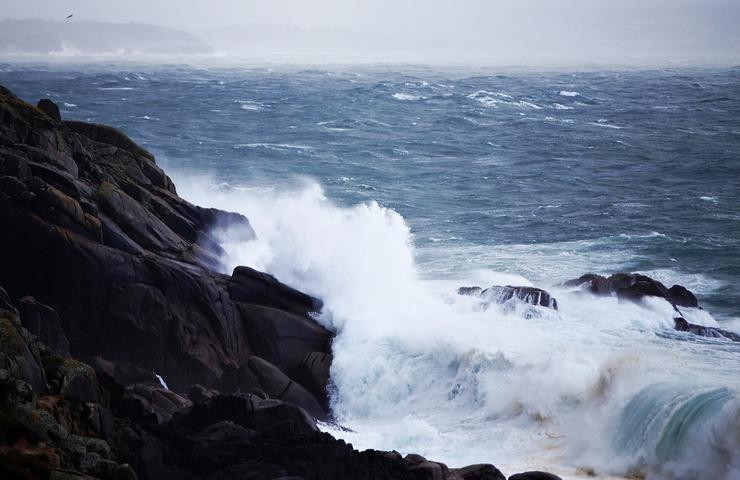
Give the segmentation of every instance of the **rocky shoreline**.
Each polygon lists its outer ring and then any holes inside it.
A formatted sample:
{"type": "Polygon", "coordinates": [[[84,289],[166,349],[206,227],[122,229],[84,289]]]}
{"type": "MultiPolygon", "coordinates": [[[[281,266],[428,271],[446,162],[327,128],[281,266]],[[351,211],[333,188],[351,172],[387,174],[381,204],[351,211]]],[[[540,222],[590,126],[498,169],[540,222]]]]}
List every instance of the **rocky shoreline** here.
{"type": "MultiPolygon", "coordinates": [[[[322,309],[322,301],[294,289],[268,274],[240,265],[229,275],[218,273],[223,252],[211,231],[227,228],[248,240],[258,234],[243,215],[195,206],[178,196],[175,186],[149,153],[113,127],[62,119],[57,106],[47,99],[31,106],[0,85],[0,301],[0,479],[270,479],[274,478],[353,479],[505,480],[506,476],[490,463],[454,469],[420,456],[370,450],[361,452],[317,428],[316,421],[332,421],[329,399],[332,332],[315,322],[312,315],[322,309]]],[[[665,299],[675,308],[675,329],[689,334],[740,341],[735,333],[688,323],[681,314],[682,308],[700,308],[696,297],[682,285],[667,286],[642,274],[618,273],[608,277],[588,274],[559,286],[586,295],[614,295],[621,301],[640,302],[646,295],[665,299]]],[[[558,310],[557,298],[543,289],[520,286],[461,287],[457,293],[473,297],[486,309],[492,303],[522,302],[536,308],[558,310]]],[[[553,480],[559,477],[541,471],[510,475],[509,480],[553,480]]]]}
{"type": "MultiPolygon", "coordinates": [[[[255,235],[247,219],[239,214],[198,207],[179,197],[170,178],[157,166],[153,156],[113,127],[61,119],[57,105],[45,98],[34,107],[0,87],[0,251],[0,479],[251,479],[286,478],[325,479],[506,479],[492,464],[453,469],[419,456],[369,450],[362,452],[318,429],[315,421],[331,419],[327,391],[333,333],[314,321],[311,314],[321,309],[321,301],[246,266],[236,268],[231,276],[217,272],[222,250],[210,233],[216,228],[237,229],[246,240],[255,235]]],[[[518,475],[519,480],[558,478],[538,471],[518,475]]]]}

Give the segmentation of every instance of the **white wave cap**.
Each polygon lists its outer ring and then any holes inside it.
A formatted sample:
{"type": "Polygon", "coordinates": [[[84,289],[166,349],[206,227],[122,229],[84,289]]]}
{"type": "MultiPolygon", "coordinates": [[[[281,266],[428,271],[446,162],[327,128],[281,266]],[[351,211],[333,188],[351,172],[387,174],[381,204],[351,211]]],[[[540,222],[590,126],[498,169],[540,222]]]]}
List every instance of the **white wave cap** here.
{"type": "MultiPolygon", "coordinates": [[[[640,304],[622,303],[615,297],[595,297],[567,288],[540,284],[557,298],[558,310],[516,302],[481,306],[481,299],[455,294],[456,288],[463,285],[532,284],[522,277],[484,269],[459,273],[460,278],[422,278],[416,265],[413,236],[401,215],[373,201],[348,207],[336,206],[313,180],[286,187],[208,188],[207,182],[178,179],[180,193],[198,203],[241,212],[249,218],[258,236],[252,241],[220,231],[220,239],[225,250],[224,271],[242,263],[270,272],[280,280],[323,299],[326,307],[317,320],[338,332],[333,344],[332,407],[339,423],[351,429],[323,426],[333,434],[351,441],[356,448],[394,449],[404,453],[418,453],[453,466],[489,462],[510,473],[536,465],[570,479],[580,467],[611,475],[642,473],[686,480],[703,468],[717,479],[738,479],[738,412],[736,395],[740,373],[736,346],[715,338],[695,343],[682,332],[673,331],[674,309],[664,299],[648,298],[640,304]],[[626,430],[656,417],[650,439],[629,448],[620,446],[620,439],[639,435],[626,430]],[[678,423],[687,427],[680,438],[661,436],[661,428],[673,428],[678,423]],[[704,399],[712,404],[693,415],[704,399]]],[[[682,312],[690,321],[714,326],[717,322],[705,311],[683,308],[682,312]]],[[[442,247],[434,251],[444,261],[449,252],[442,247]]],[[[673,273],[661,271],[663,278],[673,278],[673,273]]]]}

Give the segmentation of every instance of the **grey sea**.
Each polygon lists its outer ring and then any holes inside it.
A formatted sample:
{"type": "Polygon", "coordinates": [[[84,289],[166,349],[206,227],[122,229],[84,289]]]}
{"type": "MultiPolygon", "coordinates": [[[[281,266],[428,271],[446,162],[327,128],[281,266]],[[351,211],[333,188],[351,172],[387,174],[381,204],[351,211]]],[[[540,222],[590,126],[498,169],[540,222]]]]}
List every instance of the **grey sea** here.
{"type": "Polygon", "coordinates": [[[196,203],[240,211],[252,221],[258,238],[249,242],[222,231],[224,272],[239,264],[252,265],[325,300],[325,310],[317,320],[335,330],[332,403],[337,422],[321,427],[359,447],[418,452],[454,466],[491,461],[501,468],[542,467],[567,478],[580,478],[591,471],[618,478],[639,472],[659,478],[740,479],[740,343],[674,331],[672,306],[659,298],[635,304],[587,295],[561,283],[587,273],[641,272],[668,285],[681,284],[696,294],[702,307],[681,312],[693,323],[740,332],[740,68],[546,73],[410,66],[199,68],[184,66],[58,65],[0,64],[0,82],[28,101],[49,97],[60,105],[63,117],[115,125],[152,152],[176,184],[180,194],[196,203]],[[558,311],[523,304],[485,305],[455,293],[458,286],[525,285],[545,288],[558,299],[558,311]]]}

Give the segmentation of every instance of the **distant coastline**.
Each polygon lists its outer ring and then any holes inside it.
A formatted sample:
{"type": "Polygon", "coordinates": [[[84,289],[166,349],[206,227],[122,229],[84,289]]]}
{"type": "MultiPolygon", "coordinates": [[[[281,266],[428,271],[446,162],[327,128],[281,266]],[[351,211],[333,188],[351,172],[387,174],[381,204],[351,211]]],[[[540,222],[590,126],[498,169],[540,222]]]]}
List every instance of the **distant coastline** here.
{"type": "Polygon", "coordinates": [[[56,21],[37,19],[26,19],[22,20],[6,19],[0,21],[0,54],[63,55],[118,54],[210,54],[214,51],[206,42],[192,34],[182,31],[159,26],[134,23],[124,23],[56,21]]]}

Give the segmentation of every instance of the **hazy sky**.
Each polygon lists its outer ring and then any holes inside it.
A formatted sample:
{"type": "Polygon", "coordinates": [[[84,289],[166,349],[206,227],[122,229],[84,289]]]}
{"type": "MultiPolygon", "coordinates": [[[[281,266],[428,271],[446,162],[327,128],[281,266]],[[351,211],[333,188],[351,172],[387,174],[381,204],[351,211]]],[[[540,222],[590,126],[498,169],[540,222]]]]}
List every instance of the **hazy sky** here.
{"type": "MultiPolygon", "coordinates": [[[[144,0],[0,0],[0,17],[62,19],[73,12],[75,21],[92,20],[148,23],[178,28],[197,33],[221,49],[259,44],[291,49],[289,30],[282,29],[271,45],[262,38],[239,41],[223,32],[224,28],[251,25],[279,25],[309,31],[334,32],[315,47],[326,50],[329,43],[351,51],[362,37],[367,49],[435,53],[482,55],[504,59],[547,57],[583,62],[605,60],[687,61],[701,63],[702,59],[722,58],[731,63],[740,58],[740,0],[399,0],[190,0],[168,1],[144,0]]],[[[306,47],[306,39],[296,34],[296,48],[306,47]]]]}

